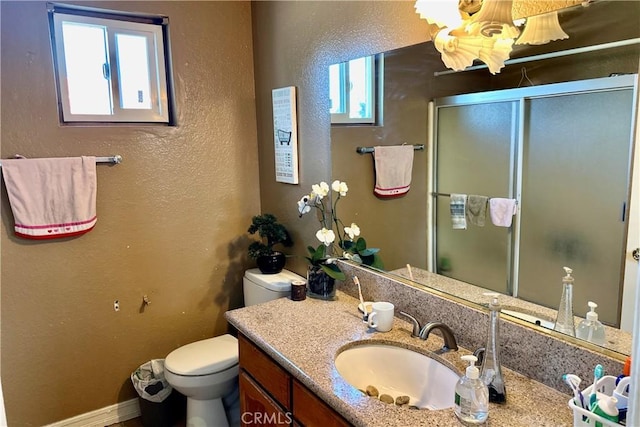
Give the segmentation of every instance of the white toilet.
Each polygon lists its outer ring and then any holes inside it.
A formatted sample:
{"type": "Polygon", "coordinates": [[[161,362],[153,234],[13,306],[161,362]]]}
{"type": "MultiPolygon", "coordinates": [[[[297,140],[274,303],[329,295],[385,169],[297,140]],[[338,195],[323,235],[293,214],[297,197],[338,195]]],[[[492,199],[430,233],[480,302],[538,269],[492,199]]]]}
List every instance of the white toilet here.
{"type": "Polygon", "coordinates": [[[283,270],[279,273],[275,274],[262,274],[258,268],[246,270],[243,280],[243,284],[244,300],[245,306],[251,306],[283,297],[288,297],[291,292],[291,281],[296,280],[306,280],[300,276],[287,270],[283,270]]]}
{"type": "MultiPolygon", "coordinates": [[[[165,378],[172,387],[187,397],[187,427],[221,427],[240,425],[238,382],[238,348],[237,339],[229,334],[224,335],[187,344],[171,352],[165,359],[165,378]]],[[[245,306],[253,305],[290,295],[290,281],[305,279],[285,269],[281,273],[267,275],[263,274],[257,269],[250,269],[245,272],[243,283],[245,306]]]]}

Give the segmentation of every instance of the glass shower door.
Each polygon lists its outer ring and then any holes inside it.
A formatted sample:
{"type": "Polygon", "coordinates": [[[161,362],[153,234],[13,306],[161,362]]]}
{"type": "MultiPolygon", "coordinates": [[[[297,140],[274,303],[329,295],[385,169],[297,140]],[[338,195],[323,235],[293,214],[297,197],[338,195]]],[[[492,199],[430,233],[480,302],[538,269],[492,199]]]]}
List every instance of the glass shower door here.
{"type": "Polygon", "coordinates": [[[585,316],[588,301],[596,301],[600,320],[616,326],[619,321],[621,279],[621,261],[625,238],[624,204],[627,199],[633,104],[633,90],[627,90],[562,95],[527,100],[522,172],[522,194],[518,290],[518,297],[549,307],[557,307],[562,293],[561,278],[564,274],[562,267],[567,266],[574,270],[573,306],[575,315],[585,316]]]}
{"type": "Polygon", "coordinates": [[[435,263],[438,273],[469,283],[479,285],[497,292],[507,293],[510,289],[509,279],[510,245],[510,229],[492,226],[487,212],[486,226],[482,227],[468,224],[466,230],[453,230],[451,221],[449,198],[446,194],[455,193],[493,197],[510,197],[512,189],[512,168],[517,117],[516,112],[517,102],[506,101],[490,103],[442,107],[438,109],[436,160],[435,194],[441,193],[434,198],[436,243],[435,251],[435,263]]]}

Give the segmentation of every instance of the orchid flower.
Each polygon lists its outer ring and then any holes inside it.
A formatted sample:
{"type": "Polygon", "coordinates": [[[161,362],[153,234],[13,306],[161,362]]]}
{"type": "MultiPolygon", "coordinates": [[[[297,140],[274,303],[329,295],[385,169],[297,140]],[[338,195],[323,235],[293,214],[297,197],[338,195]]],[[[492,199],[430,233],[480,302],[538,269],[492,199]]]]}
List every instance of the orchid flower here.
{"type": "Polygon", "coordinates": [[[311,199],[312,198],[316,198],[320,200],[329,194],[329,187],[327,183],[325,182],[321,182],[320,184],[316,184],[312,185],[311,199]]]}
{"type": "Polygon", "coordinates": [[[332,187],[332,190],[339,193],[342,197],[346,196],[348,189],[346,182],[342,182],[338,180],[335,180],[332,184],[331,189],[332,187]]]}
{"type": "Polygon", "coordinates": [[[348,235],[351,240],[355,239],[353,238],[360,235],[360,228],[354,223],[352,223],[350,227],[346,227],[344,228],[344,232],[348,235]]]}
{"type": "Polygon", "coordinates": [[[299,217],[311,211],[311,207],[309,204],[310,198],[308,195],[304,195],[297,203],[298,207],[299,217]]]}
{"type": "Polygon", "coordinates": [[[316,233],[316,236],[318,240],[322,242],[325,246],[330,246],[335,240],[335,233],[331,230],[323,227],[323,228],[316,233]]]}

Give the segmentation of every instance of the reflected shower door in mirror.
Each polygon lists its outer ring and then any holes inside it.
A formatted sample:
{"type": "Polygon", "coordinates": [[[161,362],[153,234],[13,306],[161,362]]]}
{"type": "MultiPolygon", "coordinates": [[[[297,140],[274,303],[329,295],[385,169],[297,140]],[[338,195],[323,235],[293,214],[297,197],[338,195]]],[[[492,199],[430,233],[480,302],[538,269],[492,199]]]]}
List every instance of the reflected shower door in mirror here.
{"type": "Polygon", "coordinates": [[[483,195],[495,197],[509,197],[513,191],[513,166],[515,162],[516,116],[517,105],[516,101],[492,102],[469,105],[447,105],[447,100],[442,100],[442,105],[436,106],[437,132],[433,170],[435,174],[435,196],[434,203],[436,215],[434,221],[436,225],[434,252],[436,271],[441,274],[494,291],[511,294],[510,268],[511,242],[511,229],[491,226],[474,226],[468,223],[465,230],[453,229],[450,218],[450,194],[483,195]]]}
{"type": "Polygon", "coordinates": [[[436,228],[434,254],[438,273],[552,308],[557,308],[562,290],[563,265],[574,269],[574,310],[582,316],[590,300],[599,305],[599,319],[608,325],[619,326],[623,276],[622,269],[627,221],[625,210],[628,205],[635,76],[616,77],[451,97],[436,101],[436,134],[434,176],[436,228]],[[488,215],[484,227],[468,224],[466,230],[452,229],[449,198],[442,195],[452,193],[517,199],[518,213],[510,227],[493,226],[488,215]]]}

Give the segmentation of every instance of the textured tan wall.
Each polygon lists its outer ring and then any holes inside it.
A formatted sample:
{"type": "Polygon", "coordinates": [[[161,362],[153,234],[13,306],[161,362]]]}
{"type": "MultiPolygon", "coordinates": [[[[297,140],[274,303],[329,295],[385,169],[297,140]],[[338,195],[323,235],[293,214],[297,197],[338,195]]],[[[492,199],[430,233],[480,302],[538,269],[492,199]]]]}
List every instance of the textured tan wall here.
{"type": "Polygon", "coordinates": [[[83,127],[61,127],[58,123],[45,2],[1,2],[2,105],[1,154],[4,159],[18,153],[31,157],[121,154],[125,162],[116,166],[98,165],[98,224],[92,232],[78,238],[35,243],[13,237],[13,220],[4,190],[2,196],[2,332],[2,378],[9,426],[40,426],[136,397],[128,376],[138,365],[152,358],[161,358],[180,345],[226,332],[225,310],[241,305],[241,278],[246,265],[246,232],[251,216],[260,211],[252,49],[251,10],[249,2],[86,2],[89,6],[169,15],[179,126],[83,127]],[[148,294],[152,305],[141,309],[142,295],[148,294]],[[111,304],[118,298],[122,310],[116,313],[111,304]]]}
{"type": "MultiPolygon", "coordinates": [[[[256,90],[260,169],[261,201],[263,211],[274,213],[292,232],[296,244],[290,252],[296,255],[288,260],[287,267],[303,275],[306,270],[306,262],[301,256],[306,254],[306,246],[318,244],[315,235],[319,223],[309,216],[297,218],[296,202],[311,189],[311,185],[323,181],[330,182],[332,175],[330,121],[328,110],[329,89],[328,65],[349,59],[422,42],[427,36],[425,27],[414,10],[414,1],[294,2],[269,2],[253,2],[254,24],[254,55],[256,67],[256,90]],[[298,114],[300,185],[275,183],[271,109],[271,89],[291,85],[298,87],[298,114]]],[[[354,162],[368,161],[353,155],[354,162]]]]}

